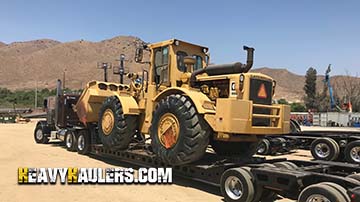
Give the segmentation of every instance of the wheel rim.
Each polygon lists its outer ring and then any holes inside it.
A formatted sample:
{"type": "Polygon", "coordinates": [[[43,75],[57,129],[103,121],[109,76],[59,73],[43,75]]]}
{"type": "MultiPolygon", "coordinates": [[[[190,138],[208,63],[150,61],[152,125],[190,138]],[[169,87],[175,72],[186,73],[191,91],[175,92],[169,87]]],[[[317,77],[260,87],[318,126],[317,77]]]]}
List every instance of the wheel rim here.
{"type": "Polygon", "coordinates": [[[68,134],[66,138],[66,144],[67,148],[71,148],[73,144],[73,141],[72,134],[68,134]]]}
{"type": "Polygon", "coordinates": [[[38,129],[36,132],[36,138],[39,140],[43,139],[43,133],[41,129],[38,129]]]}
{"type": "Polygon", "coordinates": [[[171,148],[177,143],[179,135],[180,128],[178,119],[174,115],[170,113],[166,113],[161,117],[159,122],[157,134],[161,144],[167,149],[171,148]]]}
{"type": "Polygon", "coordinates": [[[80,135],[78,139],[78,148],[81,152],[84,148],[85,146],[85,140],[83,135],[80,135]]]}
{"type": "Polygon", "coordinates": [[[314,195],[310,195],[306,201],[307,202],[331,202],[329,199],[322,195],[318,194],[312,194],[314,195]]]}
{"type": "Polygon", "coordinates": [[[233,176],[229,176],[226,180],[224,185],[225,191],[228,197],[229,196],[232,200],[236,200],[240,199],[243,194],[243,185],[238,177],[233,176]]]}
{"type": "Polygon", "coordinates": [[[350,155],[351,159],[355,162],[360,163],[360,146],[355,146],[357,147],[353,147],[350,151],[350,155]]]}
{"type": "Polygon", "coordinates": [[[115,121],[115,118],[112,110],[110,109],[106,109],[102,117],[102,129],[105,135],[109,135],[113,129],[115,121]]]}
{"type": "Polygon", "coordinates": [[[328,145],[324,143],[320,143],[318,144],[317,144],[315,148],[315,152],[318,157],[325,158],[329,156],[330,154],[330,149],[328,145]]]}

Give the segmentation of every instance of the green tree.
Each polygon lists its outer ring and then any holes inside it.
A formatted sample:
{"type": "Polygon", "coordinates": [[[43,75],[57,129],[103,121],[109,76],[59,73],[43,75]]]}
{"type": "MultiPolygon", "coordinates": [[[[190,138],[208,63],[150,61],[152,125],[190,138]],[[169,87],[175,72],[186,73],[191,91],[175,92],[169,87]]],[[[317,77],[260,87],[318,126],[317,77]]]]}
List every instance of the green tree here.
{"type": "Polygon", "coordinates": [[[316,89],[316,85],[317,73],[316,69],[315,69],[311,67],[307,70],[305,77],[305,83],[304,87],[305,95],[304,99],[305,105],[307,109],[318,109],[316,89]]]}
{"type": "Polygon", "coordinates": [[[283,98],[282,98],[278,100],[278,104],[289,104],[287,100],[283,98]]]}
{"type": "Polygon", "coordinates": [[[291,106],[291,111],[294,112],[306,112],[306,110],[305,106],[301,103],[291,103],[290,108],[291,106]]]}

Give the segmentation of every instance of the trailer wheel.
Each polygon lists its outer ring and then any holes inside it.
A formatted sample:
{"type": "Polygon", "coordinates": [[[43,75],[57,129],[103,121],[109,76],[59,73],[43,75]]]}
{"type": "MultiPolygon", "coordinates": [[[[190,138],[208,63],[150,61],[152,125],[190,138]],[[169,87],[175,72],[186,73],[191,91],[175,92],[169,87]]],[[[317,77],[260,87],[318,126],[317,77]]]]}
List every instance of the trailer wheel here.
{"type": "Polygon", "coordinates": [[[270,141],[267,139],[262,139],[258,145],[257,148],[257,154],[264,155],[268,155],[270,152],[270,141]]]}
{"type": "Polygon", "coordinates": [[[70,131],[66,132],[64,139],[65,143],[65,146],[68,151],[76,151],[76,137],[74,133],[70,131]]]}
{"type": "Polygon", "coordinates": [[[330,138],[318,138],[311,143],[311,153],[314,158],[318,160],[322,160],[331,161],[335,160],[339,156],[340,150],[339,146],[336,141],[330,138]]]}
{"type": "Polygon", "coordinates": [[[340,185],[332,182],[323,182],[319,184],[324,184],[329,186],[335,189],[341,193],[344,198],[348,201],[352,201],[351,200],[347,193],[347,190],[340,185]]]}
{"type": "Polygon", "coordinates": [[[209,142],[209,140],[211,129],[200,114],[199,115],[192,101],[188,97],[177,94],[175,95],[170,95],[163,99],[158,103],[154,112],[150,130],[152,148],[155,154],[161,158],[166,163],[173,165],[179,165],[193,162],[200,159],[204,155],[209,142]]]}
{"type": "MultiPolygon", "coordinates": [[[[254,199],[251,201],[254,202],[260,202],[258,201],[265,202],[273,202],[277,198],[277,194],[274,192],[268,189],[264,189],[261,185],[258,185],[257,184],[253,175],[251,172],[251,168],[249,167],[240,167],[245,170],[246,170],[251,177],[251,179],[254,185],[256,185],[255,188],[255,192],[254,199]]],[[[275,167],[274,165],[267,163],[263,163],[265,164],[261,164],[265,167],[275,167]]]]}
{"type": "Polygon", "coordinates": [[[342,193],[333,187],[326,184],[318,183],[320,184],[311,185],[305,188],[300,194],[298,200],[300,202],[322,201],[333,202],[349,202],[351,201],[347,199],[349,198],[344,197],[342,193]]]}
{"type": "Polygon", "coordinates": [[[77,152],[80,154],[84,155],[90,152],[90,138],[89,133],[85,130],[81,130],[78,132],[76,144],[77,152]]]}
{"type": "Polygon", "coordinates": [[[223,156],[235,157],[239,158],[243,160],[249,159],[255,154],[257,150],[258,142],[228,142],[212,140],[211,145],[216,154],[223,156]]]}
{"type": "Polygon", "coordinates": [[[36,143],[41,144],[47,144],[49,142],[48,135],[46,135],[50,133],[50,130],[44,125],[47,124],[43,122],[38,122],[34,131],[34,139],[36,143]]]}
{"type": "Polygon", "coordinates": [[[253,200],[255,195],[255,191],[254,186],[251,175],[245,169],[241,168],[233,168],[226,171],[225,171],[221,177],[220,186],[221,192],[224,197],[226,202],[248,202],[253,200]]]}
{"type": "Polygon", "coordinates": [[[358,173],[356,174],[352,174],[347,176],[347,178],[355,179],[356,180],[360,182],[360,174],[358,173]]]}
{"type": "Polygon", "coordinates": [[[102,143],[107,147],[111,149],[126,149],[129,145],[132,138],[135,135],[137,127],[137,120],[136,116],[124,115],[123,112],[122,106],[119,99],[115,96],[110,96],[112,97],[107,97],[103,103],[99,113],[99,119],[98,124],[99,128],[98,132],[102,143]]]}
{"type": "Polygon", "coordinates": [[[346,160],[350,163],[360,163],[360,140],[355,141],[351,142],[350,142],[346,147],[344,151],[346,160]]]}
{"type": "Polygon", "coordinates": [[[291,162],[285,161],[283,162],[278,162],[274,163],[275,166],[279,168],[283,168],[291,170],[297,169],[298,167],[297,165],[291,162]]]}

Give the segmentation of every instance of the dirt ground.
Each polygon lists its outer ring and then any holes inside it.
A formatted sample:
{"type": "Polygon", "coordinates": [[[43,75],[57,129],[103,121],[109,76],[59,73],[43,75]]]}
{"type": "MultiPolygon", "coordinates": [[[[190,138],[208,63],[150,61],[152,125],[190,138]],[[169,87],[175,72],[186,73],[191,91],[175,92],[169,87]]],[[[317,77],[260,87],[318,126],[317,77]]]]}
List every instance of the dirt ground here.
{"type": "MultiPolygon", "coordinates": [[[[128,167],[132,165],[115,161],[111,161],[77,154],[69,152],[60,146],[52,144],[41,145],[34,142],[33,137],[33,132],[36,122],[35,120],[25,124],[0,124],[0,147],[2,151],[0,153],[0,202],[21,201],[47,202],[50,201],[97,201],[108,202],[119,201],[133,202],[142,201],[153,202],[170,201],[185,201],[208,202],[222,201],[218,188],[184,179],[174,178],[172,185],[59,185],[21,185],[17,184],[17,171],[18,167],[87,167],[91,168],[98,167],[104,168],[109,167],[128,167]]],[[[276,157],[286,157],[290,159],[310,159],[310,154],[306,151],[300,151],[290,155],[282,155],[276,157]]],[[[282,202],[287,201],[283,199],[282,202]]]]}

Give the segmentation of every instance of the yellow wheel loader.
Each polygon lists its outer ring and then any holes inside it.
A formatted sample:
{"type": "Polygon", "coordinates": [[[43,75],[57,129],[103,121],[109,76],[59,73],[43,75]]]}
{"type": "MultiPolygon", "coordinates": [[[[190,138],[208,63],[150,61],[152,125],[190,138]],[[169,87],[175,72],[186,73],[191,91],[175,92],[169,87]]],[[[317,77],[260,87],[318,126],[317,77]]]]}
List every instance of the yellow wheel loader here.
{"type": "Polygon", "coordinates": [[[173,165],[178,165],[193,162],[201,158],[209,145],[218,155],[242,158],[249,158],[255,153],[258,141],[265,135],[279,135],[289,133],[289,119],[290,111],[289,106],[272,104],[272,98],[275,92],[276,82],[268,76],[258,73],[249,73],[253,63],[253,48],[243,47],[247,52],[247,64],[238,63],[219,65],[209,65],[209,59],[208,48],[179,40],[173,39],[136,48],[135,62],[149,64],[149,71],[145,70],[139,74],[129,72],[128,76],[131,81],[128,85],[117,83],[97,81],[90,81],[76,104],[75,109],[81,122],[97,131],[99,141],[105,146],[111,149],[127,149],[131,141],[137,136],[150,135],[153,152],[166,163],[173,165]],[[143,61],[143,51],[150,51],[150,61],[143,61]]]}

